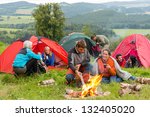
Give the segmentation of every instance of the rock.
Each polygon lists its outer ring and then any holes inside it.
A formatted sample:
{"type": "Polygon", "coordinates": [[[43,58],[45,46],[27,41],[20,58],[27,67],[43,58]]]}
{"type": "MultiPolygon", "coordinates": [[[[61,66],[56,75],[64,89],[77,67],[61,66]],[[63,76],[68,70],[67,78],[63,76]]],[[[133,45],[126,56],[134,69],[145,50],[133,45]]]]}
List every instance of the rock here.
{"type": "Polygon", "coordinates": [[[50,80],[46,80],[39,82],[39,85],[47,85],[45,86],[49,85],[53,85],[55,82],[55,80],[53,79],[48,79],[50,80]]]}
{"type": "Polygon", "coordinates": [[[66,89],[66,93],[67,95],[71,95],[74,91],[71,89],[66,89]]]}
{"type": "Polygon", "coordinates": [[[65,99],[71,99],[71,96],[69,95],[64,95],[65,99]]]}
{"type": "Polygon", "coordinates": [[[103,96],[107,96],[111,94],[111,92],[107,91],[103,93],[103,96]]]}

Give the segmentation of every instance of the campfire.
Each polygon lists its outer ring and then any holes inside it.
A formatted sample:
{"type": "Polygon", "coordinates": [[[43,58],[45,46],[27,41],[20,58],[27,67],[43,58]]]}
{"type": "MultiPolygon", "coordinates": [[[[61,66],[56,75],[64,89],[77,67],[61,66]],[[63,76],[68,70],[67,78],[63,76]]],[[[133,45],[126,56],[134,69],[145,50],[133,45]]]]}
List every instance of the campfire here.
{"type": "Polygon", "coordinates": [[[97,95],[97,88],[100,83],[102,79],[102,75],[95,75],[97,76],[93,76],[93,77],[89,79],[88,83],[84,84],[82,87],[82,91],[81,96],[82,98],[88,95],[90,96],[94,96],[97,95]]]}
{"type": "MultiPolygon", "coordinates": [[[[97,75],[92,77],[91,77],[87,83],[85,84],[83,84],[82,89],[82,91],[74,91],[71,89],[66,89],[66,94],[68,94],[64,96],[67,98],[83,98],[87,96],[98,96],[99,95],[97,91],[97,88],[100,83],[102,79],[102,75],[97,75]]],[[[103,96],[109,95],[111,93],[106,92],[102,93],[102,91],[100,95],[103,96]]]]}

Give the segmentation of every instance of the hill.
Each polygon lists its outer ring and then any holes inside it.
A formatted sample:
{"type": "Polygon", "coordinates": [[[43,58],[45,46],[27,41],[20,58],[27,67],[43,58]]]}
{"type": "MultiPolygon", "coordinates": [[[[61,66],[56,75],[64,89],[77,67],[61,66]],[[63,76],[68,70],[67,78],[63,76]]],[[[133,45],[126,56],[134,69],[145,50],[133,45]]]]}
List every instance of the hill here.
{"type": "MultiPolygon", "coordinates": [[[[85,14],[97,11],[104,10],[113,10],[117,12],[129,14],[150,14],[150,1],[146,0],[135,0],[137,1],[123,2],[116,2],[98,3],[87,3],[83,2],[75,3],[71,4],[67,3],[64,2],[60,3],[60,5],[66,17],[69,18],[79,15],[85,14]]],[[[3,4],[0,4],[0,15],[31,15],[31,14],[33,10],[37,5],[38,4],[35,4],[23,1],[18,1],[20,2],[15,2],[3,4]]]]}
{"type": "Polygon", "coordinates": [[[101,25],[105,27],[114,28],[150,28],[149,22],[150,20],[150,15],[139,14],[129,15],[128,15],[124,13],[120,13],[116,11],[112,10],[101,10],[99,11],[98,11],[82,15],[79,15],[72,18],[68,19],[68,23],[81,24],[86,24],[101,25]]]}
{"type": "Polygon", "coordinates": [[[3,4],[0,4],[0,15],[31,15],[32,10],[38,5],[35,4],[22,1],[19,2],[15,2],[3,4]]]}

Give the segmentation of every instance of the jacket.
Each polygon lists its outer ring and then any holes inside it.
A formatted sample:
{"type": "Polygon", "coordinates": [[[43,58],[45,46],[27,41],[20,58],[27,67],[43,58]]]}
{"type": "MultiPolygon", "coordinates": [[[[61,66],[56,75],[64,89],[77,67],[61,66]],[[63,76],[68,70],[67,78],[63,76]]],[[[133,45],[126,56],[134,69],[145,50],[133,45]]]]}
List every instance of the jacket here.
{"type": "Polygon", "coordinates": [[[87,49],[86,48],[84,53],[81,53],[77,52],[76,48],[75,47],[71,49],[68,53],[68,63],[69,69],[70,67],[72,71],[75,72],[76,68],[75,66],[79,64],[81,64],[81,66],[83,66],[87,65],[90,61],[90,55],[87,49]]]}
{"type": "Polygon", "coordinates": [[[41,55],[35,54],[31,49],[27,48],[24,48],[20,50],[20,51],[16,56],[13,62],[13,67],[23,67],[21,68],[25,67],[26,63],[31,59],[34,58],[38,60],[42,59],[41,58],[41,55]]]}

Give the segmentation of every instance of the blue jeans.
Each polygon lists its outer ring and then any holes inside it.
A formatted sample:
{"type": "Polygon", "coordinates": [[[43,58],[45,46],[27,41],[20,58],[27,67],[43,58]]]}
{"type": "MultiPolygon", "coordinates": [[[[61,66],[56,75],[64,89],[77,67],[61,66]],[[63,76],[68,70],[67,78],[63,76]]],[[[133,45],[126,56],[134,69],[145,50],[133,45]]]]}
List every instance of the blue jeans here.
{"type": "Polygon", "coordinates": [[[70,83],[71,82],[75,80],[75,76],[72,74],[68,74],[66,75],[66,79],[68,83],[69,85],[70,83]]]}
{"type": "Polygon", "coordinates": [[[123,79],[116,76],[111,76],[110,78],[104,77],[103,77],[101,82],[104,83],[119,82],[122,82],[123,80],[123,79]]]}

